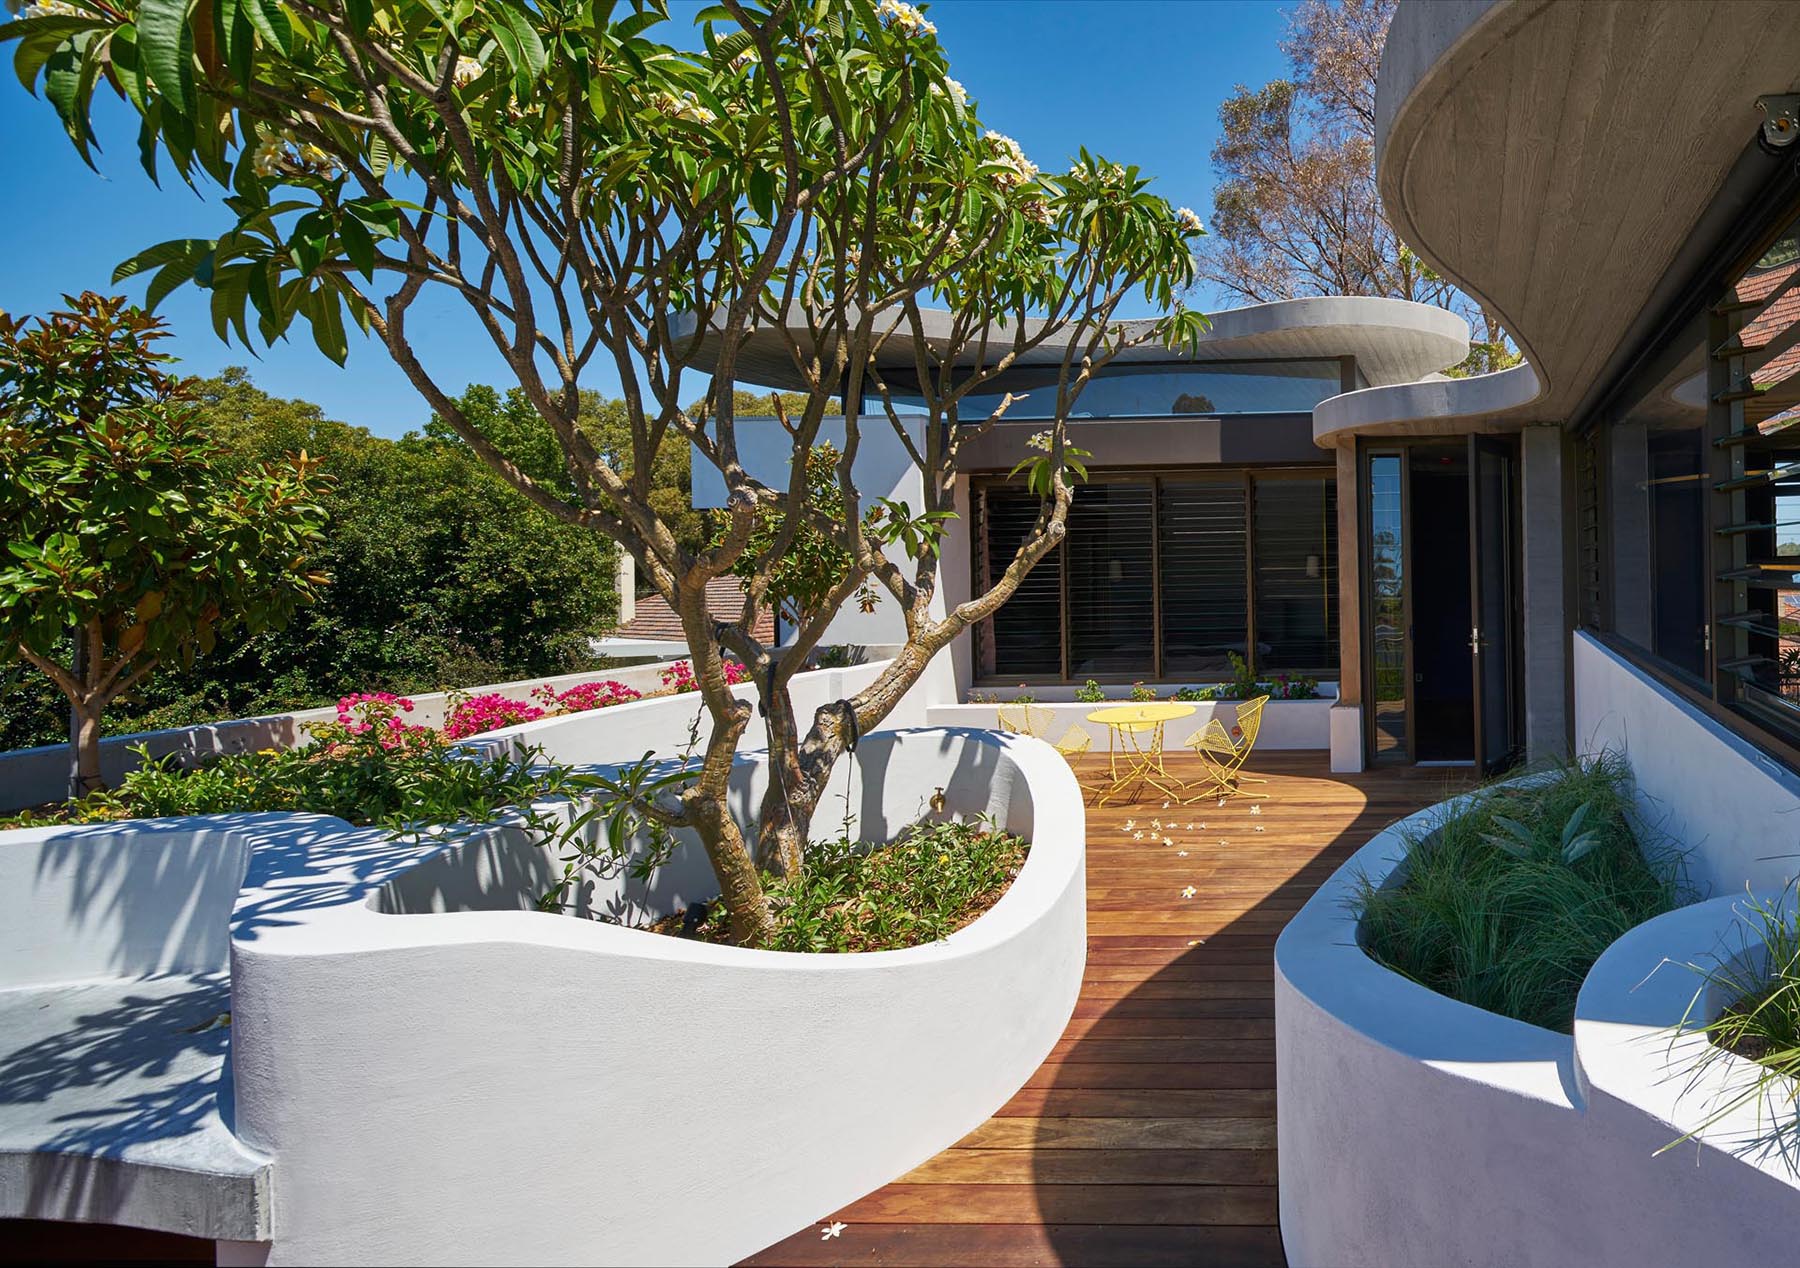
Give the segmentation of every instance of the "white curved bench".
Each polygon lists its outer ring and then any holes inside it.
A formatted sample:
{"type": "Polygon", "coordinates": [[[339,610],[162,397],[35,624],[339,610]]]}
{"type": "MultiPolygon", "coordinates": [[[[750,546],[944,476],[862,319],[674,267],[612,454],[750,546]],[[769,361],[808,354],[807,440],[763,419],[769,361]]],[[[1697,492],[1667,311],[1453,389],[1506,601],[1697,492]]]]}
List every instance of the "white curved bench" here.
{"type": "MultiPolygon", "coordinates": [[[[1062,758],[1040,741],[973,731],[927,730],[868,735],[822,804],[819,832],[835,830],[846,790],[851,831],[881,841],[921,816],[940,787],[950,813],[985,814],[1033,841],[1029,859],[1007,894],[983,917],[937,944],[861,955],[798,955],[713,946],[532,910],[561,864],[517,819],[412,844],[310,815],[109,826],[56,845],[115,896],[135,892],[123,874],[158,875],[139,848],[148,833],[215,865],[164,887],[198,895],[181,913],[162,901],[160,934],[146,915],[122,920],[103,942],[226,948],[220,901],[229,909],[229,1079],[219,1067],[217,1032],[199,1030],[212,1064],[193,1077],[213,1090],[206,1138],[257,1163],[254,1188],[200,1165],[216,1201],[206,1221],[178,1220],[172,1167],[140,1175],[140,1208],[61,1207],[55,1218],[105,1219],[221,1238],[221,1260],[277,1263],[454,1262],[731,1262],[900,1175],[964,1135],[1007,1100],[1049,1053],[1073,1009],[1085,958],[1085,827],[1080,791],[1062,758]],[[224,1219],[224,1194],[255,1192],[254,1218],[224,1219]]],[[[689,844],[645,886],[606,881],[583,892],[586,906],[630,916],[663,912],[716,891],[697,845],[689,844]]],[[[762,762],[754,755],[739,759],[733,794],[747,808],[761,795],[762,762]]],[[[81,1042],[80,1010],[66,1010],[52,1043],[81,1042]]],[[[123,982],[111,957],[98,956],[83,978],[123,982]]],[[[51,934],[5,934],[9,961],[51,934]]],[[[0,859],[26,859],[18,834],[0,834],[0,859]]],[[[72,887],[46,907],[92,912],[72,887]]],[[[75,977],[40,984],[64,991],[75,977]]]]}

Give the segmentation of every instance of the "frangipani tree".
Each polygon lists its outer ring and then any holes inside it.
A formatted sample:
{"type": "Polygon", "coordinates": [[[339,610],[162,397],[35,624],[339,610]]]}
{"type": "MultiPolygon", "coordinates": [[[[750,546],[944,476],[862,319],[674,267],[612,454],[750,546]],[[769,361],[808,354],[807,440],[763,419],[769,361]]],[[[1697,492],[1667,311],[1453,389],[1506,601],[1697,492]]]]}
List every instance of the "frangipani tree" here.
{"type": "Polygon", "coordinates": [[[1136,170],[1085,155],[1064,175],[1042,174],[1009,139],[983,130],[923,12],[897,0],[728,1],[702,11],[686,51],[661,42],[664,7],[555,0],[46,0],[1,29],[24,81],[39,84],[84,156],[93,148],[92,95],[105,86],[137,111],[143,161],[228,188],[231,221],[218,237],[161,243],[120,269],[151,273],[150,301],[187,282],[209,289],[220,335],[277,339],[300,323],[333,360],[345,357],[349,324],[371,332],[439,416],[526,499],[618,541],[683,620],[709,728],[688,781],[642,809],[663,825],[692,827],[707,847],[739,941],[759,942],[770,920],[757,866],[795,870],[828,772],[856,735],[877,726],[939,651],[1000,606],[1063,535],[1077,474],[1062,423],[1092,372],[1136,341],[1192,339],[1204,321],[1175,302],[1191,278],[1198,219],[1151,194],[1136,170]],[[1058,350],[1057,408],[1033,474],[1043,502],[1035,527],[991,589],[936,615],[937,549],[962,447],[999,416],[963,417],[958,403],[1033,350],[1058,350]],[[408,317],[424,294],[454,297],[490,340],[563,453],[572,497],[518,469],[466,414],[413,342],[408,317]],[[843,602],[870,584],[889,595],[905,619],[906,644],[879,678],[850,700],[796,718],[787,687],[843,602]],[[735,403],[745,343],[758,329],[778,331],[806,402],[785,419],[794,455],[785,482],[757,478],[740,459],[735,403]],[[837,466],[843,513],[829,518],[808,503],[807,468],[831,401],[889,400],[873,361],[888,339],[914,341],[927,424],[909,432],[897,414],[847,420],[837,466]],[[784,649],[764,645],[751,632],[776,562],[808,524],[833,539],[850,563],[784,649]],[[688,446],[724,480],[726,529],[702,550],[684,549],[649,501],[652,460],[668,445],[688,446]],[[750,842],[725,801],[732,755],[754,712],[726,689],[725,656],[749,666],[763,699],[775,778],[750,842]],[[869,506],[853,479],[862,427],[893,426],[923,473],[924,506],[869,506]],[[600,364],[618,376],[629,418],[631,462],[601,454],[577,423],[581,390],[600,364]],[[740,566],[753,557],[742,609],[710,611],[706,582],[740,566]],[[1141,289],[1169,318],[1129,329],[1116,318],[1121,301],[1141,289]],[[920,340],[926,307],[950,308],[953,328],[920,340]],[[710,376],[700,409],[691,409],[703,353],[710,376]]]}

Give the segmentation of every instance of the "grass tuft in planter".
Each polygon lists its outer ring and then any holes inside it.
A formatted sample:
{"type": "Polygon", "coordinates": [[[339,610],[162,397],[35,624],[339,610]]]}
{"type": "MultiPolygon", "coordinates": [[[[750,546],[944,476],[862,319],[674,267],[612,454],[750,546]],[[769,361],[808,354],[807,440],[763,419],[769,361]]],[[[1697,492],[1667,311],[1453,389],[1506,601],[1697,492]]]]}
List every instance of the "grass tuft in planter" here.
{"type": "Polygon", "coordinates": [[[1757,1104],[1761,1131],[1757,1142],[1783,1144],[1791,1157],[1800,1146],[1800,1110],[1794,1102],[1800,1083],[1800,909],[1792,886],[1778,899],[1747,898],[1736,910],[1746,932],[1745,947],[1760,945],[1762,954],[1732,956],[1711,967],[1691,966],[1705,981],[1677,1029],[1679,1034],[1704,1029],[1710,1042],[1695,1070],[1698,1075],[1729,1053],[1756,1063],[1759,1072],[1714,1110],[1702,1125],[1665,1148],[1690,1138],[1744,1105],[1757,1104]],[[1717,1018],[1703,1025],[1694,1014],[1708,996],[1732,1000],[1717,1018]],[[1762,1110],[1786,1102],[1786,1111],[1772,1121],[1762,1120],[1762,1110]]]}
{"type": "Polygon", "coordinates": [[[1439,993],[1494,1013],[1564,1033],[1571,1031],[1576,998],[1583,980],[1599,955],[1625,931],[1687,900],[1681,857],[1664,846],[1647,857],[1628,821],[1630,775],[1622,760],[1606,754],[1585,763],[1565,765],[1527,785],[1510,784],[1484,790],[1412,841],[1401,879],[1383,889],[1363,880],[1355,901],[1363,947],[1375,960],[1439,993]]]}

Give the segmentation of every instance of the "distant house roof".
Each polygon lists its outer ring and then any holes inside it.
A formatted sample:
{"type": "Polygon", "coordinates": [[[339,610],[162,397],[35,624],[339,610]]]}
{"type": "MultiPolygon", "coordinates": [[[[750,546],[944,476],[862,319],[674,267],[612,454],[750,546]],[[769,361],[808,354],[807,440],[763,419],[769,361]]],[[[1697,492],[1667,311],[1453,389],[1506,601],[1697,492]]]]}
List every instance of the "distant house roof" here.
{"type": "MultiPolygon", "coordinates": [[[[623,640],[638,642],[685,642],[685,636],[679,616],[659,594],[637,599],[634,618],[614,631],[608,641],[623,640]]],[[[717,619],[733,620],[741,609],[745,597],[742,583],[735,577],[727,575],[714,578],[707,586],[708,608],[717,619]]],[[[753,637],[765,644],[773,642],[775,630],[772,610],[765,608],[758,613],[751,631],[753,637]]]]}

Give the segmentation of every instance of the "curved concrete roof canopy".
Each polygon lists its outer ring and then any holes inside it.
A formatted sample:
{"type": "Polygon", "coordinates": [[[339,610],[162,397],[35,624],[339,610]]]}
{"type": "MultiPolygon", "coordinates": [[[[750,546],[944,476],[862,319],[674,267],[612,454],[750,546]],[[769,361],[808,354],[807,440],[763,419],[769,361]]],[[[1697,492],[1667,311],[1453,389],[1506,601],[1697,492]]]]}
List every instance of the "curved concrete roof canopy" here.
{"type": "MultiPolygon", "coordinates": [[[[1217,361],[1354,357],[1365,380],[1375,385],[1411,382],[1463,360],[1469,349],[1469,330],[1462,318],[1435,306],[1375,297],[1312,297],[1264,303],[1210,314],[1212,326],[1188,360],[1217,361]]],[[[777,329],[765,328],[751,333],[738,359],[738,380],[780,390],[804,390],[805,384],[792,365],[786,343],[777,329]]],[[[894,335],[884,345],[876,361],[885,368],[909,370],[914,364],[910,337],[894,335]]],[[[952,313],[927,309],[922,322],[928,343],[949,336],[952,313]]],[[[1020,359],[1023,364],[1055,363],[1067,341],[1048,341],[1020,359]]],[[[1153,342],[1122,353],[1119,361],[1164,361],[1173,355],[1153,342]]],[[[716,337],[708,335],[699,354],[698,369],[709,370],[717,353],[716,337]]],[[[1123,323],[1141,329],[1153,318],[1123,323]]]]}
{"type": "Polygon", "coordinates": [[[1477,430],[1473,415],[1492,411],[1488,426],[1570,421],[1604,386],[1647,332],[1647,323],[1670,298],[1699,223],[1752,143],[1760,121],[1755,98],[1800,88],[1800,6],[1784,0],[1740,0],[1725,5],[1681,0],[1403,0],[1388,35],[1377,92],[1377,177],[1384,206],[1399,235],[1440,271],[1499,315],[1534,368],[1533,382],[1512,371],[1370,401],[1325,403],[1315,433],[1426,431],[1477,430]]]}

